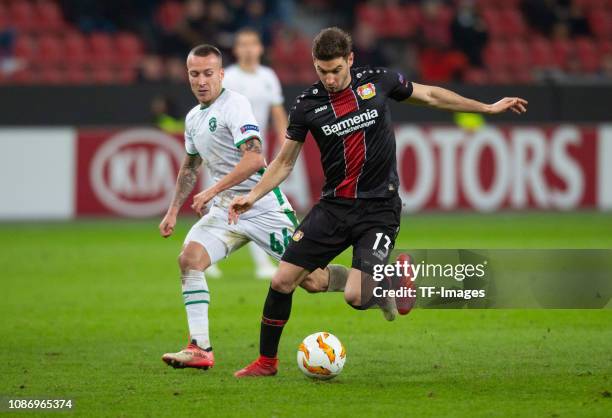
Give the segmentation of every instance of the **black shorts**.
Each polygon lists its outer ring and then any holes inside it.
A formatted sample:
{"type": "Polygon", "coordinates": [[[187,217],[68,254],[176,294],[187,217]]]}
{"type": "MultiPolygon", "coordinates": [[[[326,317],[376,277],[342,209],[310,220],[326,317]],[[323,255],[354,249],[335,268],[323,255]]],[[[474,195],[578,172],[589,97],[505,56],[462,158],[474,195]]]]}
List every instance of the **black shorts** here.
{"type": "Polygon", "coordinates": [[[304,268],[310,271],[327,266],[329,262],[351,245],[353,249],[352,267],[372,275],[373,265],[386,263],[395,243],[396,237],[399,231],[402,203],[398,195],[385,199],[349,199],[333,198],[323,199],[315,205],[296,229],[281,260],[304,268]]]}

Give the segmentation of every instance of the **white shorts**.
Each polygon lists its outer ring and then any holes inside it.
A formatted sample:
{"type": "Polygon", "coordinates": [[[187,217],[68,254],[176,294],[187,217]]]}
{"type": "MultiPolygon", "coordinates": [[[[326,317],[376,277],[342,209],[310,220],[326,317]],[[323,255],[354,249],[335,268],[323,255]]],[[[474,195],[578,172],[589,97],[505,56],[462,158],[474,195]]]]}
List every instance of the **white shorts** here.
{"type": "Polygon", "coordinates": [[[297,220],[293,211],[269,211],[263,212],[254,217],[246,219],[240,218],[237,224],[228,225],[228,213],[223,209],[213,206],[210,211],[192,226],[185,239],[185,245],[189,242],[196,242],[204,246],[213,264],[226,257],[250,241],[254,242],[276,260],[280,260],[290,239],[297,225],[297,220]]]}

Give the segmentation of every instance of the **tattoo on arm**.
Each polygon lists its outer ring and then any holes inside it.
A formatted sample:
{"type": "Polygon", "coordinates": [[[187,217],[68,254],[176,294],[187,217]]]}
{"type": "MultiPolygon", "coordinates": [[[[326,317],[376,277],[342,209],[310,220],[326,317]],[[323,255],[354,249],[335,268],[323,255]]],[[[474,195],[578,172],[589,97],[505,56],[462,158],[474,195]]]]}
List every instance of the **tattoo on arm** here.
{"type": "Polygon", "coordinates": [[[172,202],[172,207],[181,208],[185,201],[195,186],[198,178],[198,170],[202,162],[200,155],[187,155],[179,172],[177,179],[175,193],[172,202]]]}
{"type": "Polygon", "coordinates": [[[258,138],[253,137],[253,138],[248,139],[245,143],[240,146],[240,149],[243,153],[248,151],[250,152],[254,152],[259,154],[263,153],[260,139],[258,138]]]}

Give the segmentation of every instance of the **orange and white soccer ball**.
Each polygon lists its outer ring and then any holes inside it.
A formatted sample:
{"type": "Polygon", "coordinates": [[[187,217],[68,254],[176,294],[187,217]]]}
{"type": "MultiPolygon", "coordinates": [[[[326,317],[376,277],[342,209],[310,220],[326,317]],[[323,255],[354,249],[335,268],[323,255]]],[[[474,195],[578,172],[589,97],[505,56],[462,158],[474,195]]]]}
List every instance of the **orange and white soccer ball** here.
{"type": "Polygon", "coordinates": [[[326,332],[317,332],[306,337],[299,346],[297,354],[297,361],[299,369],[307,376],[315,379],[326,380],[336,377],[342,371],[346,358],[346,351],[343,345],[337,337],[330,333],[326,332]]]}

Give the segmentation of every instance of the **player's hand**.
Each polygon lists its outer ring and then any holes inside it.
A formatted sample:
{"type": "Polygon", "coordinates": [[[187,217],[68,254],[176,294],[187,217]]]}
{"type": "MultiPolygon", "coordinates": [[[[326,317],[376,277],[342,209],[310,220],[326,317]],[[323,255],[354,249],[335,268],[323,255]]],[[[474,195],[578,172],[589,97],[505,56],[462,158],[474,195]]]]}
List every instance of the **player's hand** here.
{"type": "Polygon", "coordinates": [[[498,114],[510,110],[517,114],[521,114],[527,112],[527,106],[528,102],[524,99],[516,97],[506,97],[489,106],[488,113],[491,114],[498,114]]]}
{"type": "Polygon", "coordinates": [[[177,219],[176,215],[172,214],[166,214],[159,225],[160,235],[165,238],[169,237],[174,231],[177,219]]]}
{"type": "Polygon", "coordinates": [[[228,224],[237,224],[239,215],[247,211],[252,208],[254,204],[254,200],[249,195],[243,196],[235,197],[232,201],[229,206],[228,217],[228,224]]]}
{"type": "Polygon", "coordinates": [[[193,199],[193,203],[190,207],[201,217],[205,215],[208,212],[207,203],[215,197],[217,194],[210,189],[207,189],[195,195],[193,199]]]}

